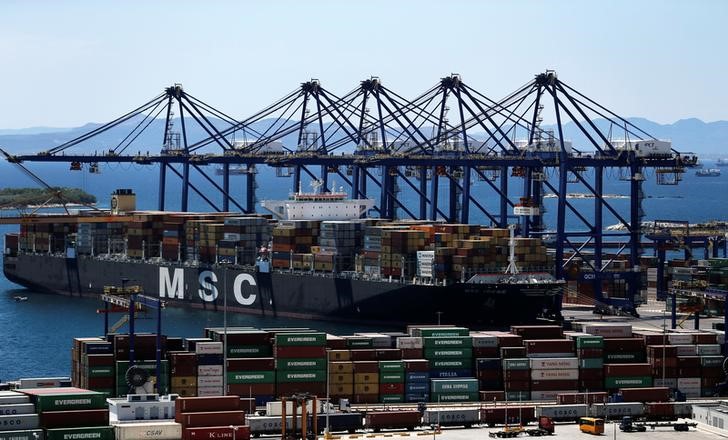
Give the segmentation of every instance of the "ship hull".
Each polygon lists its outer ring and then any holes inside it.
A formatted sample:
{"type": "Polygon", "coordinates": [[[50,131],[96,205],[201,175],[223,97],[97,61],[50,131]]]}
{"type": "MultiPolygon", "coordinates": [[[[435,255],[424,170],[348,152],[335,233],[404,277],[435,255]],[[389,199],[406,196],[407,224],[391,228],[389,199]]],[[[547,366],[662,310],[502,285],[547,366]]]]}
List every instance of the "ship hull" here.
{"type": "Polygon", "coordinates": [[[274,317],[308,318],[352,322],[391,323],[435,323],[439,317],[443,323],[487,327],[534,322],[540,318],[559,318],[562,286],[558,282],[533,284],[481,284],[457,283],[446,286],[437,286],[373,280],[355,279],[331,275],[281,271],[262,273],[253,268],[194,267],[164,263],[118,261],[90,258],[66,258],[58,256],[21,254],[16,257],[5,256],[4,273],[10,281],[36,291],[72,296],[97,297],[105,286],[119,286],[125,277],[130,285],[141,285],[146,295],[162,298],[171,305],[218,311],[224,310],[226,302],[228,311],[274,317]]]}

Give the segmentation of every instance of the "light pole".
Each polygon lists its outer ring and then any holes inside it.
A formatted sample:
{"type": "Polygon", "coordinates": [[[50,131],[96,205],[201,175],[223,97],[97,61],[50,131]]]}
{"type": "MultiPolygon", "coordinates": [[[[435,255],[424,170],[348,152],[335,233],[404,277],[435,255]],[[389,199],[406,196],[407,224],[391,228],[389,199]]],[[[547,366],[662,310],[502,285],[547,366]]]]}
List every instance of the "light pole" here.
{"type": "MultiPolygon", "coordinates": [[[[326,405],[326,426],[324,434],[324,439],[331,439],[329,420],[329,414],[331,409],[330,398],[330,350],[328,347],[326,350],[326,405]]],[[[313,410],[316,411],[316,409],[313,410]]]]}
{"type": "MultiPolygon", "coordinates": [[[[227,396],[228,392],[227,361],[228,352],[227,329],[227,311],[228,313],[227,304],[227,265],[223,265],[223,282],[224,322],[223,353],[223,396],[227,396]]],[[[235,439],[235,429],[233,432],[233,440],[235,439]]]]}
{"type": "Polygon", "coordinates": [[[229,427],[232,431],[232,440],[236,440],[236,433],[238,429],[237,427],[233,425],[229,425],[229,427]]]}

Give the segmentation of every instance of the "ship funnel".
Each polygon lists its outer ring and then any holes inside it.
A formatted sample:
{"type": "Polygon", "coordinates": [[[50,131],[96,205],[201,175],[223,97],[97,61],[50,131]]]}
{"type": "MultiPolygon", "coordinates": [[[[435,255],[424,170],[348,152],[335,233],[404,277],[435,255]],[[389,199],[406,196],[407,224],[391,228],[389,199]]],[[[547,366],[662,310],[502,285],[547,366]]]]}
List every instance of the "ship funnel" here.
{"type": "Polygon", "coordinates": [[[130,189],[116,189],[111,196],[111,213],[115,215],[136,210],[136,194],[130,189]]]}

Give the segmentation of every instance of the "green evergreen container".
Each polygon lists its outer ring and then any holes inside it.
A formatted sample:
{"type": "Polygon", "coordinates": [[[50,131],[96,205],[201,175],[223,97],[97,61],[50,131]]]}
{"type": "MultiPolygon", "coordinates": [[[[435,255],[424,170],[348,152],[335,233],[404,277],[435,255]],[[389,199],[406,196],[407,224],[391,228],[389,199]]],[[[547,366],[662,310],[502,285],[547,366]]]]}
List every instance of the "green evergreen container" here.
{"type": "Polygon", "coordinates": [[[379,361],[379,368],[380,372],[404,372],[404,361],[379,361]]]}
{"type": "Polygon", "coordinates": [[[469,329],[462,327],[433,327],[431,328],[416,328],[412,330],[412,335],[416,337],[446,337],[469,336],[469,329]]]}
{"type": "Polygon", "coordinates": [[[259,384],[274,383],[276,379],[276,375],[274,371],[246,371],[244,372],[228,372],[227,379],[228,384],[259,384]]]}
{"type": "Polygon", "coordinates": [[[108,426],[104,426],[100,427],[89,427],[73,428],[51,429],[46,429],[46,440],[114,440],[114,432],[112,427],[108,426]]]}
{"type": "Polygon", "coordinates": [[[106,399],[103,393],[92,391],[78,392],[60,394],[41,394],[34,396],[35,404],[37,412],[52,411],[85,410],[88,409],[102,409],[107,408],[106,399]]]}
{"type": "Polygon", "coordinates": [[[478,392],[467,392],[463,393],[431,393],[431,402],[474,402],[479,400],[478,392]]]}
{"type": "Polygon", "coordinates": [[[379,379],[379,383],[405,383],[405,374],[402,370],[402,372],[380,372],[379,379]]]}
{"type": "Polygon", "coordinates": [[[380,402],[383,403],[404,403],[404,395],[399,394],[385,395],[380,395],[380,402]]]}
{"type": "Polygon", "coordinates": [[[603,337],[599,336],[578,336],[575,338],[576,344],[576,349],[589,348],[603,348],[604,344],[603,337]]]}
{"type": "Polygon", "coordinates": [[[433,348],[472,348],[472,338],[468,336],[464,336],[462,337],[424,337],[423,339],[424,349],[433,348]]]}
{"type": "Polygon", "coordinates": [[[228,358],[247,358],[268,357],[272,357],[272,347],[269,345],[233,345],[228,347],[228,358]]]}
{"type": "Polygon", "coordinates": [[[326,333],[277,333],[275,336],[275,345],[280,346],[326,346],[326,333]]]}
{"type": "Polygon", "coordinates": [[[445,348],[439,348],[435,349],[424,349],[424,355],[426,359],[456,358],[472,358],[472,349],[445,348]]]}
{"type": "Polygon", "coordinates": [[[471,358],[455,358],[451,359],[450,358],[446,359],[435,359],[429,361],[429,365],[430,369],[437,370],[457,369],[461,370],[466,369],[472,369],[473,363],[471,358]]]}
{"type": "Polygon", "coordinates": [[[628,388],[651,387],[653,382],[652,381],[652,377],[648,376],[633,376],[631,377],[606,377],[604,381],[605,381],[605,388],[609,389],[624,388],[628,388]]]}
{"type": "Polygon", "coordinates": [[[317,370],[326,370],[327,366],[326,362],[326,358],[278,358],[276,361],[276,370],[304,370],[308,369],[317,370]]]}
{"type": "Polygon", "coordinates": [[[299,371],[293,370],[286,370],[284,371],[276,371],[276,382],[279,383],[304,382],[326,382],[326,370],[303,370],[299,371]]]}

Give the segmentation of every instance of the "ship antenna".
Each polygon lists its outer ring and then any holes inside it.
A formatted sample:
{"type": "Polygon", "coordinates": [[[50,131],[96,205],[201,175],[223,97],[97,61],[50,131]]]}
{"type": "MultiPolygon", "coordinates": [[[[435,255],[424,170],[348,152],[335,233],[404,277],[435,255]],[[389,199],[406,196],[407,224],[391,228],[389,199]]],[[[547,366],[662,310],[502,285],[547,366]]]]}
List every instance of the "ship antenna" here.
{"type": "Polygon", "coordinates": [[[515,275],[519,273],[519,270],[516,263],[515,250],[515,225],[511,224],[509,227],[509,255],[508,259],[509,263],[507,267],[505,272],[506,274],[515,275]]]}

